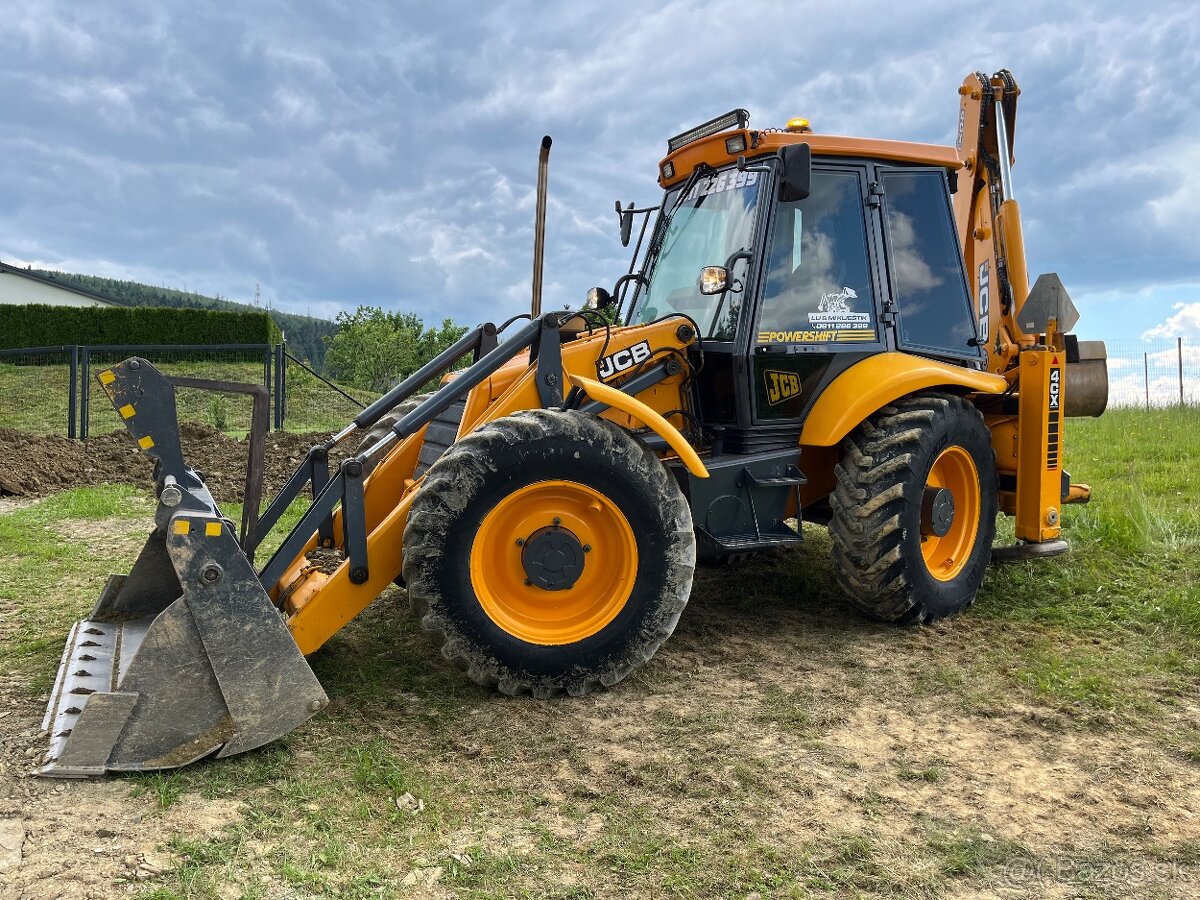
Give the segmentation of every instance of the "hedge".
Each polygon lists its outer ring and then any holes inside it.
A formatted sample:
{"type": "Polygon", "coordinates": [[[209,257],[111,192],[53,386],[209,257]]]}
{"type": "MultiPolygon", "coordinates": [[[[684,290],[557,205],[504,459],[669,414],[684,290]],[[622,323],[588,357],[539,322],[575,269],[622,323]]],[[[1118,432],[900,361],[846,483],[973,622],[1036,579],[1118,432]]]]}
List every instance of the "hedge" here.
{"type": "Polygon", "coordinates": [[[0,348],[42,347],[64,345],[215,344],[273,344],[279,341],[279,331],[266,312],[240,312],[184,308],[116,307],[61,307],[45,305],[0,305],[0,348]]]}

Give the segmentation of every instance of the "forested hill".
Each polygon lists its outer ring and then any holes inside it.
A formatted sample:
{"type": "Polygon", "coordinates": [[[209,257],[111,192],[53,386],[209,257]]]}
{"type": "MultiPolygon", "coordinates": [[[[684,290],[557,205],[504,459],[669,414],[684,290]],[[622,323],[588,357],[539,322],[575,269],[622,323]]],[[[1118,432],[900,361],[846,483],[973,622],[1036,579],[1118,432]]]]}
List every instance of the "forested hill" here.
{"type": "MultiPolygon", "coordinates": [[[[88,290],[130,306],[224,309],[239,311],[254,310],[252,305],[175,289],[95,276],[44,270],[33,270],[35,274],[88,290]]],[[[290,353],[300,358],[308,360],[318,368],[322,367],[326,350],[325,337],[332,337],[336,330],[335,324],[328,320],[273,310],[267,310],[276,324],[284,332],[290,353]]]]}

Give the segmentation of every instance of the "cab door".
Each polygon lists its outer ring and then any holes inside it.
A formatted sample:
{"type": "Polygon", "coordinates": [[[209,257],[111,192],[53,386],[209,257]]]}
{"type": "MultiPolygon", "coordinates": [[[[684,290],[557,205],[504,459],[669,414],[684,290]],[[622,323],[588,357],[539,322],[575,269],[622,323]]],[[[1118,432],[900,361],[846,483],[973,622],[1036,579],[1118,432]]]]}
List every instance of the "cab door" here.
{"type": "Polygon", "coordinates": [[[878,313],[880,297],[884,296],[877,258],[879,239],[878,217],[869,203],[866,165],[821,165],[813,167],[809,197],[799,201],[777,203],[760,274],[761,287],[750,349],[750,374],[755,424],[799,423],[824,384],[848,365],[883,348],[884,330],[878,313]]]}
{"type": "Polygon", "coordinates": [[[946,172],[939,168],[876,167],[877,195],[882,198],[883,232],[886,255],[889,297],[896,314],[896,347],[909,352],[957,361],[983,359],[983,353],[952,209],[946,172]]]}

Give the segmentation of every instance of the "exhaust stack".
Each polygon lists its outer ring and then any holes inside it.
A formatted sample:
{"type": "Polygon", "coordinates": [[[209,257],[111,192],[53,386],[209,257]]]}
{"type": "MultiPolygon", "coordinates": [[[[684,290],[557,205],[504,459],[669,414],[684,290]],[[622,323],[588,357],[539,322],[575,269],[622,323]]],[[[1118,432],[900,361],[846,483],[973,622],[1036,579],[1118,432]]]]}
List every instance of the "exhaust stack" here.
{"type": "Polygon", "coordinates": [[[541,313],[545,227],[547,192],[548,162],[552,140],[551,136],[547,135],[542,138],[538,166],[535,223],[531,314],[535,320],[541,313]]]}

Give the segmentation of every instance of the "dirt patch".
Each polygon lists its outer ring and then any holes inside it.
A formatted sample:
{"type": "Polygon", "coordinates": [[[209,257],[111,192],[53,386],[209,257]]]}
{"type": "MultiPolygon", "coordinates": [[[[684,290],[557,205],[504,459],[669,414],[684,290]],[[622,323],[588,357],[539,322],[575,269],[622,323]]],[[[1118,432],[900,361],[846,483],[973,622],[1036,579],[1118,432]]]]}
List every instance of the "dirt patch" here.
{"type": "Polygon", "coordinates": [[[0,495],[0,516],[7,514],[31,505],[36,501],[30,498],[19,498],[14,496],[4,495],[0,495]]]}
{"type": "Polygon", "coordinates": [[[126,895],[132,884],[152,881],[178,863],[167,845],[176,834],[196,841],[216,835],[241,816],[242,804],[230,798],[206,799],[195,796],[162,810],[152,792],[134,797],[130,782],[117,778],[100,781],[71,781],[42,779],[31,775],[36,760],[44,748],[46,738],[27,725],[41,718],[35,703],[10,696],[0,696],[0,845],[0,896],[17,900],[88,900],[126,895]]]}
{"type": "MultiPolygon", "coordinates": [[[[0,428],[0,496],[37,497],[76,487],[106,483],[125,483],[144,486],[151,482],[154,461],[140,451],[126,431],[94,436],[84,443],[52,435],[34,435],[8,428],[0,428]]],[[[179,426],[185,460],[202,475],[217,501],[242,502],[249,439],[237,440],[207,426],[184,422],[179,426]]],[[[273,431],[267,438],[264,469],[265,497],[269,497],[282,486],[310,447],[328,437],[324,433],[300,434],[273,431]]]]}
{"type": "MultiPolygon", "coordinates": [[[[528,805],[524,818],[489,809],[465,836],[450,835],[443,856],[472,841],[495,855],[514,854],[531,831],[551,834],[582,858],[628,853],[629,843],[690,848],[758,842],[786,864],[820,882],[825,870],[857,866],[866,886],[885,884],[894,895],[1066,897],[1113,877],[1120,888],[1096,896],[1124,896],[1131,880],[1145,877],[1166,896],[1181,896],[1195,874],[1193,856],[1200,843],[1200,767],[1130,726],[1105,730],[1080,724],[1052,708],[1008,702],[998,711],[968,712],[945,696],[914,692],[914,678],[947,660],[977,652],[990,640],[985,624],[965,620],[910,635],[834,615],[827,627],[776,605],[765,614],[699,601],[652,664],[617,689],[562,703],[496,699],[447,726],[444,740],[454,751],[439,770],[418,730],[378,727],[401,758],[417,758],[444,779],[484,785],[501,776],[528,805]],[[972,884],[938,882],[960,870],[972,884]]],[[[339,639],[360,653],[362,633],[349,628],[339,639]]]]}

